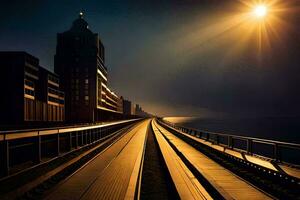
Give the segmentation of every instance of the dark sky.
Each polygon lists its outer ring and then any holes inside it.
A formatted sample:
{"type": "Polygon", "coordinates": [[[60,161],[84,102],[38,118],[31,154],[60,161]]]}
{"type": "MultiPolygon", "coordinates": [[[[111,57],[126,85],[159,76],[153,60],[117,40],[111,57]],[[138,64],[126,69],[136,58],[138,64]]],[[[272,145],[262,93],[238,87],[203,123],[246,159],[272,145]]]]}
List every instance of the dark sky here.
{"type": "Polygon", "coordinates": [[[279,1],[274,7],[274,15],[276,19],[270,20],[263,34],[261,48],[258,47],[258,36],[257,31],[250,31],[253,22],[245,21],[239,21],[241,13],[250,8],[238,1],[231,0],[155,0],[143,1],[139,0],[103,1],[96,0],[84,1],[71,0],[49,1],[19,1],[1,1],[0,24],[0,50],[20,50],[29,52],[40,59],[41,65],[53,70],[53,57],[55,53],[56,33],[69,29],[73,20],[77,18],[80,10],[84,11],[86,20],[92,32],[98,32],[106,48],[106,63],[109,70],[109,86],[119,94],[140,104],[148,111],[162,115],[169,115],[234,116],[299,116],[300,110],[300,17],[299,0],[279,1]]]}

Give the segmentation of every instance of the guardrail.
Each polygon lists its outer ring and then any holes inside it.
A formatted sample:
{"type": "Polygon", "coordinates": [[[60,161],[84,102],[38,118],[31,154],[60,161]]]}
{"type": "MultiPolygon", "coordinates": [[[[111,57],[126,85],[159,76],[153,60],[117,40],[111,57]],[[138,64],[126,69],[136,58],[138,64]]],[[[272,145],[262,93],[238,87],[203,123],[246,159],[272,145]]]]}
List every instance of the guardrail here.
{"type": "Polygon", "coordinates": [[[0,177],[4,177],[10,174],[10,170],[12,166],[28,162],[33,162],[37,164],[41,162],[43,158],[50,158],[58,156],[62,152],[67,152],[99,141],[104,139],[116,131],[128,125],[141,120],[142,119],[132,119],[130,120],[124,120],[107,124],[83,126],[78,126],[51,128],[10,131],[4,131],[0,132],[0,177]]]}
{"type": "Polygon", "coordinates": [[[290,164],[294,164],[299,165],[300,159],[299,161],[300,151],[300,144],[294,143],[284,142],[273,140],[251,137],[243,136],[231,134],[220,133],[201,130],[186,127],[177,125],[168,121],[162,119],[158,119],[162,122],[174,128],[183,132],[211,142],[214,144],[220,145],[230,149],[235,149],[241,151],[250,155],[254,155],[261,156],[266,158],[271,159],[277,162],[284,162],[290,164]],[[293,156],[299,159],[289,158],[283,158],[283,151],[289,151],[291,157],[293,156]]]}

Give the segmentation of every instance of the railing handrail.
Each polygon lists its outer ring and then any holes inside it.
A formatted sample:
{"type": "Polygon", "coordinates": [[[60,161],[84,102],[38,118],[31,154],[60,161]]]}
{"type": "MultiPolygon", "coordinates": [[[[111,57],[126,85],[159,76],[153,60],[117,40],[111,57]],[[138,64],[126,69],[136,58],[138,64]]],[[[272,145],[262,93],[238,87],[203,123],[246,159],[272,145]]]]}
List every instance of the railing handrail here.
{"type": "Polygon", "coordinates": [[[300,144],[296,143],[285,142],[274,140],[260,138],[254,137],[244,136],[232,134],[221,133],[217,132],[207,131],[189,127],[177,125],[174,123],[170,122],[166,120],[163,120],[163,121],[176,126],[176,127],[188,129],[194,131],[201,132],[207,134],[213,135],[217,135],[234,138],[235,139],[246,140],[250,140],[257,143],[261,143],[278,145],[283,146],[289,147],[298,148],[300,149],[300,144]]]}
{"type": "MultiPolygon", "coordinates": [[[[18,130],[0,131],[0,141],[3,140],[5,140],[6,136],[5,138],[6,135],[15,134],[19,134],[34,133],[38,133],[44,131],[55,131],[55,133],[59,133],[63,130],[64,134],[66,132],[79,131],[75,129],[80,129],[84,130],[91,129],[101,128],[118,124],[120,124],[128,122],[140,120],[142,118],[136,118],[138,119],[133,119],[116,121],[108,123],[102,124],[96,124],[90,125],[92,124],[82,125],[66,126],[51,128],[44,128],[30,129],[18,130]],[[69,129],[71,130],[66,130],[69,129]]],[[[36,136],[37,135],[33,134],[32,136],[36,136]]]]}

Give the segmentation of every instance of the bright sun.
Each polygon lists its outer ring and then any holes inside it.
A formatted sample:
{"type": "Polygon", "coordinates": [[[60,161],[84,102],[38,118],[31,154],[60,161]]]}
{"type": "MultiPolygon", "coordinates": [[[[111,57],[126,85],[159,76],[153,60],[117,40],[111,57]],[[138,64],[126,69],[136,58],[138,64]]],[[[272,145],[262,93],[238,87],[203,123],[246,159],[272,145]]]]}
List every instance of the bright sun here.
{"type": "Polygon", "coordinates": [[[266,16],[267,14],[267,6],[265,5],[257,5],[256,7],[255,5],[253,12],[254,16],[259,17],[257,18],[262,18],[266,16]]]}

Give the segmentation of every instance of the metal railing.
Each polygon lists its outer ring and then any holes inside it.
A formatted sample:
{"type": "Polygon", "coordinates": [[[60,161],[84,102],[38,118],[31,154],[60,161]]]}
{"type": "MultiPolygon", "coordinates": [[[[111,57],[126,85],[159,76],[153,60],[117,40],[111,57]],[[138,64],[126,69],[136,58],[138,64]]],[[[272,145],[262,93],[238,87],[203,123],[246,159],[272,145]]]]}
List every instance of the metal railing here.
{"type": "Polygon", "coordinates": [[[86,126],[82,125],[63,127],[24,130],[6,131],[0,131],[0,177],[4,177],[10,174],[10,170],[12,166],[30,161],[37,164],[41,162],[43,157],[50,158],[56,157],[63,152],[69,152],[73,149],[76,149],[105,139],[118,130],[133,123],[140,121],[142,119],[132,119],[130,120],[123,120],[121,121],[98,125],[88,125],[86,126]]]}
{"type": "Polygon", "coordinates": [[[175,124],[165,120],[160,119],[158,120],[176,129],[188,134],[205,140],[213,143],[214,144],[222,146],[226,148],[238,150],[250,155],[254,155],[263,157],[269,159],[271,159],[277,162],[284,162],[289,164],[300,165],[300,144],[294,143],[284,142],[273,140],[252,137],[221,133],[207,131],[181,126],[175,124]],[[283,157],[284,151],[288,151],[291,155],[285,154],[286,158],[283,157]],[[288,158],[289,156],[294,158],[288,158]]]}

